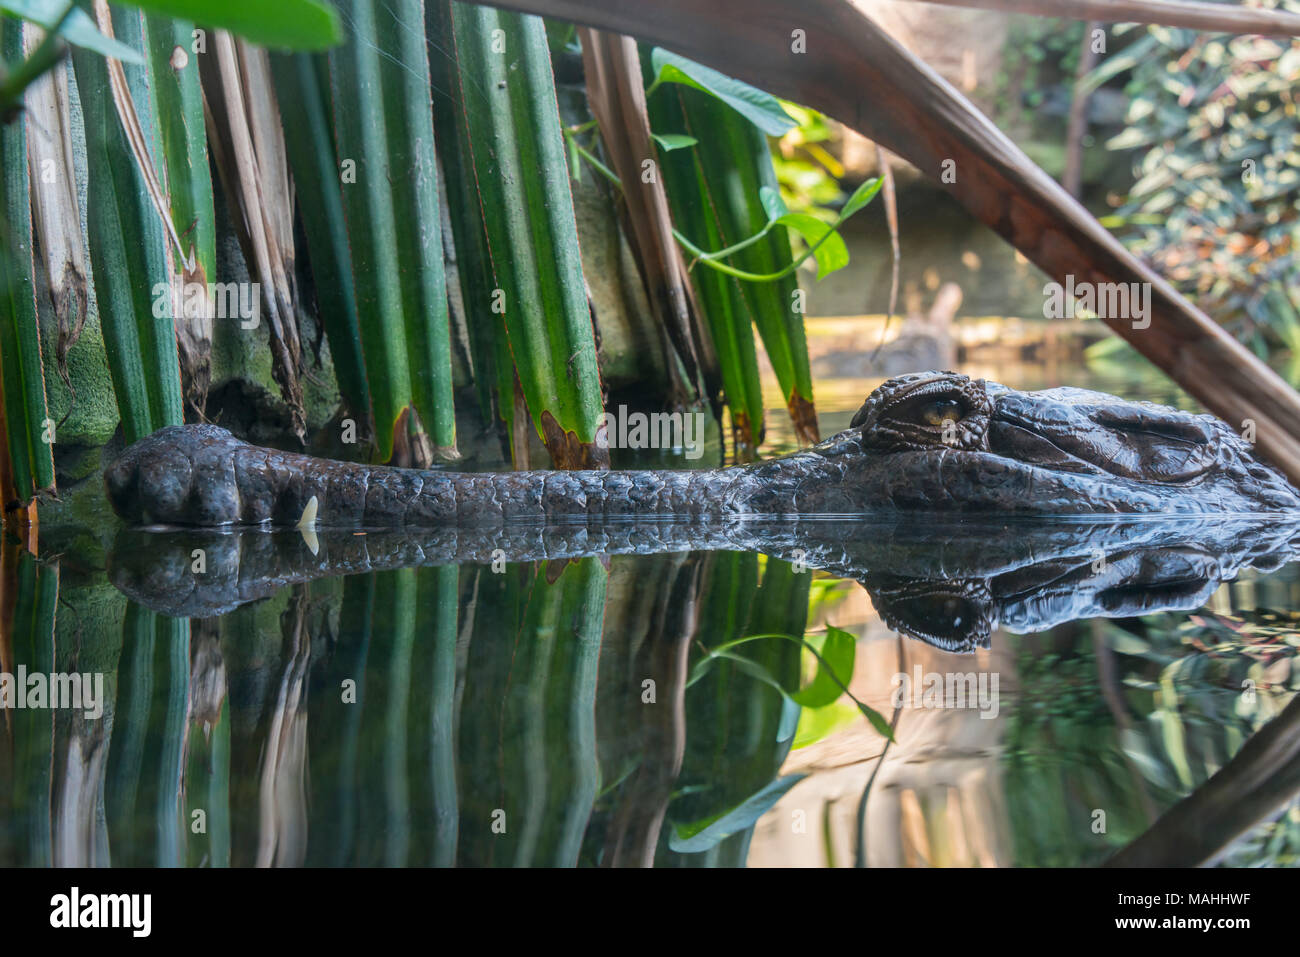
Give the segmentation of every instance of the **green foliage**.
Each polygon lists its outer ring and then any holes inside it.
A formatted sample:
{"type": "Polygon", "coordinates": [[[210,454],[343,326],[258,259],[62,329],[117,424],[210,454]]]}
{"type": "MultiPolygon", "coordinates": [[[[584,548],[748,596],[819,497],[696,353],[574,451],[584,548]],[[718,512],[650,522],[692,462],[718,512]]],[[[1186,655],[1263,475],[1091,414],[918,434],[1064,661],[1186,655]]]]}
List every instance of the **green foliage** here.
{"type": "MultiPolygon", "coordinates": [[[[1295,666],[1300,640],[1296,614],[1261,610],[1226,616],[1202,612],[1194,615],[1158,614],[1127,622],[1097,622],[1099,642],[1091,640],[1092,630],[1063,627],[1039,639],[1021,638],[1016,663],[1019,692],[1006,722],[1007,791],[1018,865],[1043,866],[1099,863],[1139,834],[1160,814],[1223,768],[1253,733],[1278,714],[1300,689],[1300,671],[1295,666]],[[1110,656],[1113,685],[1106,695],[1097,655],[1110,656]],[[1105,809],[1105,832],[1091,830],[1093,809],[1105,809]],[[1042,647],[1050,636],[1052,652],[1042,647]]],[[[1284,861],[1300,847],[1300,832],[1290,812],[1254,830],[1235,851],[1237,862],[1261,862],[1256,852],[1284,861]]]]}
{"type": "Polygon", "coordinates": [[[603,408],[595,342],[579,252],[577,226],[568,182],[569,168],[556,106],[556,95],[545,28],[541,19],[472,5],[439,3],[428,13],[450,62],[443,70],[451,86],[440,87],[459,101],[452,111],[464,128],[457,131],[462,173],[454,195],[478,207],[463,211],[456,241],[459,256],[487,255],[487,261],[471,265],[462,291],[467,312],[500,316],[506,337],[498,336],[493,350],[499,391],[497,409],[513,423],[514,389],[507,386],[516,376],[533,425],[559,467],[598,463],[593,444],[603,408]]]}
{"type": "MultiPolygon", "coordinates": [[[[182,422],[181,384],[174,324],[167,314],[154,315],[158,284],[168,283],[167,246],[162,223],[149,195],[114,106],[106,61],[91,51],[73,48],[73,59],[84,118],[88,175],[88,239],[105,347],[126,440],[132,442],[163,426],[182,422]]],[[[157,152],[158,114],[141,66],[127,72],[146,142],[157,152]]],[[[138,11],[118,11],[115,27],[119,39],[143,51],[144,45],[143,21],[138,11]]]]}
{"type": "Polygon", "coordinates": [[[337,382],[347,410],[364,421],[371,422],[371,398],[361,341],[360,322],[338,163],[330,111],[327,59],[318,53],[271,57],[277,95],[282,103],[295,103],[296,109],[282,111],[286,147],[297,190],[313,200],[299,205],[322,324],[329,342],[337,382]]]}
{"type": "Polygon", "coordinates": [[[788,208],[796,212],[810,214],[827,223],[833,222],[837,216],[837,209],[846,197],[839,181],[845,174],[844,166],[823,146],[835,135],[831,124],[825,116],[814,110],[783,101],[784,110],[795,119],[798,125],[780,138],[773,150],[773,163],[783,200],[788,208]]]}
{"type": "MultiPolygon", "coordinates": [[[[1300,116],[1293,92],[1300,83],[1300,42],[1255,36],[1229,37],[1163,27],[1142,29],[1117,63],[1103,66],[1110,74],[1129,67],[1127,130],[1109,142],[1111,149],[1134,150],[1136,182],[1124,206],[1110,220],[1137,253],[1262,356],[1280,346],[1294,351],[1300,343],[1300,279],[1295,266],[1300,240],[1300,116]]],[[[1280,5],[1300,11],[1296,0],[1286,0],[1280,5]]]]}
{"type": "Polygon", "coordinates": [[[792,774],[775,779],[735,806],[706,819],[675,827],[668,841],[668,847],[676,853],[697,853],[711,849],[733,835],[751,827],[795,785],[805,778],[807,774],[792,774]]]}
{"type": "Polygon", "coordinates": [[[466,573],[478,603],[466,650],[458,650],[454,626],[443,640],[443,652],[465,672],[460,680],[471,693],[457,701],[456,734],[445,743],[454,752],[460,789],[460,843],[457,860],[461,865],[572,866],[578,863],[582,835],[596,798],[599,780],[594,713],[607,575],[598,558],[585,558],[570,565],[552,581],[544,565],[512,566],[500,575],[485,567],[466,573]],[[509,825],[500,832],[501,813],[509,825]]]}
{"type": "Polygon", "coordinates": [[[70,0],[0,0],[0,11],[28,20],[48,30],[57,28],[59,35],[69,43],[132,64],[143,63],[142,55],[130,47],[106,36],[99,31],[91,17],[83,10],[71,5],[70,0]]]}
{"type": "MultiPolygon", "coordinates": [[[[317,50],[336,45],[342,38],[338,16],[332,7],[318,0],[277,0],[270,4],[263,0],[116,0],[119,4],[137,7],[152,14],[175,17],[177,24],[186,26],[184,39],[188,41],[193,20],[207,27],[225,28],[264,45],[288,49],[317,50]]],[[[48,30],[54,30],[68,43],[132,65],[145,63],[142,51],[101,33],[92,17],[72,0],[0,0],[0,12],[32,22],[48,30]]]]}
{"type": "MultiPolygon", "coordinates": [[[[752,167],[765,161],[766,142],[755,143],[749,135],[752,125],[729,108],[701,93],[668,89],[648,100],[651,123],[660,138],[673,137],[705,142],[694,147],[664,152],[661,159],[663,181],[676,229],[715,250],[766,229],[769,218],[761,208],[754,208],[743,184],[738,190],[725,190],[719,180],[744,164],[752,167]],[[730,131],[744,138],[744,152],[737,152],[734,143],[721,142],[730,131]]],[[[760,378],[749,304],[738,280],[715,269],[697,269],[691,273],[697,299],[716,352],[736,444],[742,456],[763,440],[764,414],[760,378]]],[[[759,297],[767,299],[780,290],[763,290],[759,297]]]]}
{"type": "Polygon", "coordinates": [[[836,229],[874,196],[881,182],[865,183],[830,223],[806,211],[791,211],[783,199],[767,136],[787,132],[796,125],[776,98],[655,47],[645,60],[650,124],[661,144],[672,137],[662,156],[665,190],[672,210],[677,240],[688,253],[697,295],[718,355],[723,383],[739,445],[762,441],[763,413],[751,324],[759,333],[801,441],[816,440],[813,397],[797,269],[808,257],[816,257],[818,280],[848,264],[848,248],[836,229]],[[792,250],[791,236],[798,236],[807,247],[798,257],[792,250]],[[687,88],[660,89],[665,83],[687,88]]]}
{"type": "Polygon", "coordinates": [[[108,826],[115,839],[111,846],[112,864],[119,866],[182,866],[185,862],[189,819],[180,797],[185,760],[185,722],[189,693],[189,620],[167,618],[129,603],[121,625],[123,635],[118,693],[114,706],[122,731],[111,736],[105,773],[104,811],[108,826]]]}
{"type": "MultiPolygon", "coordinates": [[[[560,23],[550,39],[541,20],[467,5],[411,0],[380,6],[348,2],[339,15],[316,0],[266,4],[171,0],[129,2],[114,11],[115,40],[100,33],[82,5],[12,0],[0,8],[46,24],[53,32],[41,55],[10,71],[4,102],[18,104],[22,89],[58,58],[62,35],[72,43],[85,121],[89,188],[88,245],[112,388],[128,442],[182,418],[181,376],[207,370],[207,355],[186,356],[181,370],[170,317],[153,315],[177,251],[166,240],[168,214],[196,266],[186,279],[216,281],[216,227],[198,70],[178,70],[170,64],[173,49],[186,46],[195,27],[224,27],[271,46],[315,49],[337,42],[346,23],[353,41],[325,56],[275,56],[273,70],[306,240],[313,291],[346,408],[371,423],[377,459],[424,463],[428,445],[455,454],[451,337],[441,239],[440,191],[447,197],[473,377],[483,410],[505,420],[515,454],[526,449],[528,420],[560,467],[604,464],[594,442],[603,399],[568,181],[569,160],[586,151],[559,130],[548,44],[575,53],[574,30],[560,23]],[[123,60],[148,157],[133,156],[117,113],[104,54],[123,60]],[[151,162],[166,194],[167,211],[153,207],[139,164],[151,162]],[[340,175],[347,160],[356,163],[352,180],[340,175]]],[[[697,98],[699,136],[667,127],[653,133],[659,148],[697,181],[681,207],[715,211],[716,220],[699,224],[703,247],[676,233],[695,258],[734,416],[761,433],[762,401],[753,329],[761,336],[802,440],[817,438],[796,268],[815,258],[819,277],[847,264],[847,248],[836,229],[856,204],[829,220],[783,202],[766,137],[790,131],[796,122],[769,94],[660,49],[649,56],[650,86],[697,98]]]]}
{"type": "Polygon", "coordinates": [[[816,650],[817,670],[811,683],[790,694],[791,698],[803,707],[818,708],[831,704],[842,695],[852,678],[857,636],[833,626],[828,626],[825,636],[817,640],[809,639],[810,646],[816,650]]]}
{"type": "Polygon", "coordinates": [[[796,574],[788,563],[769,559],[761,571],[758,556],[751,553],[714,553],[707,556],[707,579],[701,590],[697,639],[705,649],[693,665],[686,689],[688,745],[668,815],[675,845],[690,840],[691,854],[700,853],[748,829],[740,825],[766,797],[780,797],[771,789],[791,744],[793,729],[783,718],[787,688],[797,688],[800,680],[800,639],[789,636],[800,632],[806,619],[808,574],[796,574]]]}
{"type": "Polygon", "coordinates": [[[650,59],[653,81],[647,89],[647,97],[662,83],[676,83],[699,90],[727,105],[768,135],[779,136],[795,126],[795,122],[785,111],[776,98],[749,85],[665,49],[656,47],[651,52],[650,59]]]}
{"type": "Polygon", "coordinates": [[[1263,823],[1235,842],[1217,862],[1219,867],[1295,867],[1300,864],[1300,801],[1294,801],[1285,811],[1274,820],[1263,823]]]}
{"type": "Polygon", "coordinates": [[[1277,715],[1300,688],[1300,672],[1293,666],[1300,651],[1300,625],[1295,614],[1262,609],[1230,616],[1202,613],[1187,619],[1166,615],[1150,618],[1143,638],[1126,633],[1117,648],[1148,663],[1142,675],[1131,678],[1128,684],[1151,698],[1153,721],[1160,730],[1160,749],[1182,783],[1202,780],[1227,761],[1240,743],[1277,715]]]}
{"type": "MultiPolygon", "coordinates": [[[[345,178],[342,193],[358,310],[367,319],[360,327],[379,461],[388,461],[406,437],[394,433],[402,427],[417,444],[425,433],[443,454],[454,454],[456,442],[449,331],[428,61],[423,37],[424,11],[421,0],[406,0],[379,8],[368,2],[347,3],[352,41],[329,55],[336,156],[355,163],[355,183],[345,178]]],[[[319,173],[301,152],[310,178],[319,173]]],[[[334,258],[331,248],[325,252],[327,268],[334,258]]],[[[351,328],[340,326],[346,344],[351,328]]]]}
{"type": "Polygon", "coordinates": [[[1043,103],[1046,91],[1063,82],[1072,82],[1077,67],[1081,41],[1086,24],[1078,20],[1042,17],[1012,17],[1000,60],[1002,67],[994,82],[997,113],[1004,125],[1021,126],[1034,120],[1036,112],[1043,103]]]}
{"type": "MultiPolygon", "coordinates": [[[[55,724],[48,709],[38,708],[5,709],[11,739],[6,745],[13,757],[0,764],[0,779],[6,786],[2,789],[9,798],[0,828],[5,828],[11,813],[25,842],[23,859],[32,866],[54,867],[52,836],[55,825],[53,802],[55,724]]],[[[6,555],[0,558],[0,570],[13,588],[12,619],[6,623],[7,658],[13,663],[6,669],[16,673],[21,667],[33,673],[49,673],[55,669],[56,655],[54,632],[59,593],[59,567],[39,563],[31,556],[5,546],[6,555]],[[17,568],[13,572],[4,567],[16,557],[17,568]]]]}
{"type": "MultiPolygon", "coordinates": [[[[1142,812],[1146,784],[1125,759],[1125,748],[1104,696],[1098,693],[1097,662],[1091,646],[1064,653],[1037,653],[1026,639],[1015,662],[1020,693],[1006,721],[1006,790],[1017,866],[1070,866],[1097,864],[1144,830],[1148,821],[1142,812]],[[1106,811],[1104,832],[1092,829],[1094,808],[1106,811]]],[[[1161,803],[1168,806],[1177,794],[1166,789],[1160,793],[1161,803]]]]}
{"type": "Polygon", "coordinates": [[[204,278],[210,280],[216,275],[216,232],[212,181],[209,165],[202,92],[197,68],[177,70],[172,64],[173,50],[188,43],[193,24],[150,14],[144,18],[148,60],[147,68],[150,88],[158,115],[159,150],[155,161],[164,167],[173,220],[185,246],[186,256],[193,254],[204,278]]]}
{"type": "Polygon", "coordinates": [[[451,4],[445,0],[426,0],[426,36],[439,39],[440,49],[430,59],[433,94],[433,111],[437,141],[442,144],[440,159],[444,175],[448,215],[460,284],[462,309],[473,367],[475,392],[484,422],[504,421],[512,433],[515,415],[515,379],[504,315],[492,308],[493,292],[497,285],[488,248],[471,151],[458,60],[447,49],[447,42],[454,34],[451,4]]]}
{"type": "MultiPolygon", "coordinates": [[[[0,128],[0,191],[6,235],[0,253],[0,372],[9,448],[0,454],[7,454],[12,464],[13,481],[20,500],[26,503],[37,491],[52,488],[55,480],[44,384],[37,311],[34,255],[25,123],[9,123],[0,128]]],[[[5,21],[0,24],[0,43],[6,60],[14,62],[22,53],[21,25],[15,21],[5,21]]]]}
{"type": "Polygon", "coordinates": [[[343,38],[338,15],[332,6],[320,0],[162,0],[116,0],[121,3],[137,6],[147,11],[194,21],[206,27],[224,28],[265,46],[301,50],[320,50],[339,44],[343,38]]]}

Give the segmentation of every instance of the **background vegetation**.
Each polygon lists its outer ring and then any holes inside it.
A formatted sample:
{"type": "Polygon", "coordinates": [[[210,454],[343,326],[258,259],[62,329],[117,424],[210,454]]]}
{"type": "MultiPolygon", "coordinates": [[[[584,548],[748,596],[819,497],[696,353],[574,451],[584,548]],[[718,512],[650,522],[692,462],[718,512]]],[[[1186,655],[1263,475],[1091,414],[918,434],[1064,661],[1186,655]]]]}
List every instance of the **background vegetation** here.
{"type": "Polygon", "coordinates": [[[494,9],[439,0],[292,2],[260,16],[251,6],[206,2],[71,5],[35,0],[4,3],[4,28],[9,110],[4,143],[6,207],[3,336],[7,513],[31,521],[32,499],[89,474],[120,419],[123,442],[176,422],[215,419],[263,441],[395,464],[424,465],[462,458],[458,427],[496,431],[515,466],[607,467],[608,455],[596,434],[610,393],[601,371],[603,339],[641,335],[658,357],[655,376],[634,382],[643,403],[728,416],[734,455],[750,458],[765,433],[756,344],[761,339],[802,441],[818,438],[799,289],[804,262],[821,277],[848,263],[836,226],[874,196],[874,183],[850,197],[821,193],[817,216],[783,200],[767,140],[798,125],[772,97],[661,49],[602,48],[599,34],[494,9]],[[574,210],[573,191],[596,188],[619,217],[649,315],[594,315],[574,210]],[[586,97],[558,114],[553,52],[561,66],[587,65],[586,97]],[[230,314],[227,285],[235,282],[258,321],[230,314]]]}

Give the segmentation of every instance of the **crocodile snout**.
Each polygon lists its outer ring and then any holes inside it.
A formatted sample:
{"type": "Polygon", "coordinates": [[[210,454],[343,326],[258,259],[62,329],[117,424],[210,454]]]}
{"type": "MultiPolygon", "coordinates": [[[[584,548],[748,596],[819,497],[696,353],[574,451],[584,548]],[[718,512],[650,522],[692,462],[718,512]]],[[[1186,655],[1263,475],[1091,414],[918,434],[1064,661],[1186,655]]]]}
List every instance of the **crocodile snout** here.
{"type": "Polygon", "coordinates": [[[111,504],[117,513],[133,524],[169,524],[186,522],[187,505],[191,494],[193,467],[185,442],[186,430],[182,425],[161,429],[126,449],[104,472],[105,486],[111,504]]]}

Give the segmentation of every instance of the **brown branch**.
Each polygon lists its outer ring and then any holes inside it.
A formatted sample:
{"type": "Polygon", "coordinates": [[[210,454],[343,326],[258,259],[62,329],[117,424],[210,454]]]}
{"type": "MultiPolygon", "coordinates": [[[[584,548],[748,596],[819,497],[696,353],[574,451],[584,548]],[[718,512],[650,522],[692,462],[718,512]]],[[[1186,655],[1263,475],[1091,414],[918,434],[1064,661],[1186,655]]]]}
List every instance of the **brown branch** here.
{"type": "Polygon", "coordinates": [[[1276,814],[1300,793],[1300,696],[1296,696],[1283,712],[1245,742],[1240,751],[1216,774],[1162,816],[1148,830],[1106,862],[1108,867],[1180,867],[1201,866],[1213,863],[1239,837],[1276,814]]]}
{"type": "MultiPolygon", "coordinates": [[[[628,234],[649,300],[699,395],[712,395],[718,378],[717,362],[704,331],[681,251],[673,235],[671,216],[661,177],[653,177],[648,184],[642,175],[642,162],[658,159],[651,135],[637,46],[632,38],[586,29],[580,31],[588,100],[613,170],[623,183],[622,206],[629,228],[628,234]]],[[[672,403],[685,407],[691,398],[679,382],[672,403]]],[[[671,378],[677,378],[671,356],[667,363],[671,378]]]]}
{"type": "Polygon", "coordinates": [[[888,312],[882,330],[880,340],[870,357],[873,362],[885,344],[889,328],[896,311],[900,284],[901,254],[896,184],[891,167],[888,152],[877,142],[874,146],[880,176],[884,182],[882,192],[891,246],[891,280],[888,312]]]}
{"type": "Polygon", "coordinates": [[[907,0],[948,6],[969,7],[1005,12],[1113,23],[1147,23],[1225,33],[1300,36],[1300,16],[1280,10],[1240,7],[1187,0],[907,0]]]}
{"type": "Polygon", "coordinates": [[[1073,94],[1067,123],[1065,165],[1062,177],[1062,185],[1075,199],[1082,198],[1084,149],[1082,141],[1087,134],[1088,124],[1088,107],[1091,97],[1091,91],[1084,82],[1097,63],[1098,54],[1093,44],[1093,32],[1101,27],[1097,21],[1086,23],[1080,47],[1073,94]]]}

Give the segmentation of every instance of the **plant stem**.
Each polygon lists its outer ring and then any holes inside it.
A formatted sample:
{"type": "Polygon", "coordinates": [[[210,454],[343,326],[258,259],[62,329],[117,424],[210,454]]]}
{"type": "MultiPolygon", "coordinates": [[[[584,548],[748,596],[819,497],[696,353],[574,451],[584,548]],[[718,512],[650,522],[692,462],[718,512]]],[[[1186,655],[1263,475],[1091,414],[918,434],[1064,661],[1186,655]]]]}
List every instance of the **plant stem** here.
{"type": "MultiPolygon", "coordinates": [[[[776,632],[770,632],[745,636],[727,641],[711,649],[706,649],[706,658],[735,658],[729,653],[730,649],[755,640],[777,638],[797,643],[811,652],[841,690],[879,732],[878,724],[870,719],[874,714],[883,726],[883,716],[859,700],[849,689],[846,683],[840,679],[830,664],[816,648],[805,637],[776,632]]],[[[693,676],[687,683],[687,689],[701,677],[703,673],[693,676]]],[[[892,740],[892,731],[887,737],[892,740]]]]}
{"type": "MultiPolygon", "coordinates": [[[[725,274],[750,282],[771,282],[779,280],[793,273],[842,225],[846,218],[841,214],[823,235],[788,266],[777,272],[764,274],[746,272],[716,260],[728,256],[761,240],[778,221],[772,220],[759,233],[723,250],[708,252],[697,247],[677,229],[672,230],[674,237],[680,245],[695,257],[689,268],[700,263],[725,274]]],[[[570,141],[575,151],[601,175],[617,188],[622,189],[621,180],[593,154],[570,136],[570,141]]]]}
{"type": "Polygon", "coordinates": [[[688,270],[693,269],[695,264],[700,261],[706,262],[724,259],[759,242],[768,235],[778,221],[774,217],[757,233],[752,236],[733,245],[712,253],[704,253],[700,255],[689,265],[688,270]]]}

